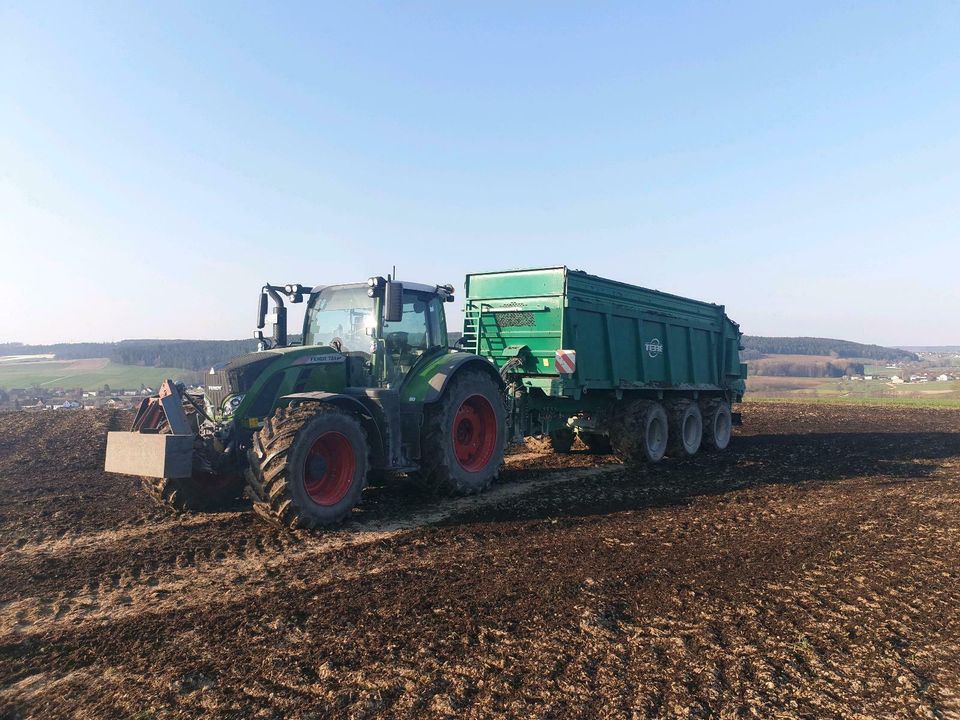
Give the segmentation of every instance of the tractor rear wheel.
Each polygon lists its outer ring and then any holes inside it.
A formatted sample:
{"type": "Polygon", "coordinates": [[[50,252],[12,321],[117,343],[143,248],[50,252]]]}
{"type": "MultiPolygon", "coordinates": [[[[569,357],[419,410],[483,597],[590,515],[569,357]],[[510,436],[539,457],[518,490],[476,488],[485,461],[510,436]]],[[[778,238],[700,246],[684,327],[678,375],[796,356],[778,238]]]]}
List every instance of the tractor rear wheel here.
{"type": "Polygon", "coordinates": [[[247,484],[259,512],[266,513],[286,527],[314,528],[335,524],[346,518],[360,501],[369,468],[369,448],[366,434],[359,420],[353,415],[331,405],[308,403],[292,408],[278,408],[254,437],[253,447],[248,453],[247,484]]]}
{"type": "Polygon", "coordinates": [[[659,402],[647,400],[638,400],[625,407],[618,415],[611,434],[611,440],[615,451],[627,464],[639,464],[643,462],[659,462],[666,453],[669,434],[669,426],[667,414],[664,408],[659,402]]]}
{"type": "MultiPolygon", "coordinates": [[[[149,495],[158,503],[181,512],[206,512],[227,509],[237,504],[243,493],[244,479],[241,473],[218,473],[212,469],[212,464],[204,455],[205,448],[202,441],[198,437],[194,443],[192,476],[188,478],[167,478],[141,477],[142,485],[149,495]]],[[[167,434],[171,430],[164,420],[157,431],[161,434],[167,434]]]]}
{"type": "Polygon", "coordinates": [[[704,429],[703,436],[703,444],[708,449],[721,451],[727,448],[731,440],[733,420],[730,405],[725,400],[717,399],[712,399],[701,403],[704,429]]]}
{"type": "Polygon", "coordinates": [[[565,427],[549,432],[549,438],[550,445],[553,452],[560,454],[566,454],[570,452],[572,446],[576,436],[572,429],[565,427]]]}
{"type": "Polygon", "coordinates": [[[460,494],[473,494],[485,490],[496,476],[503,462],[506,438],[505,411],[503,396],[500,387],[490,375],[482,371],[464,370],[455,376],[438,401],[425,409],[421,451],[420,483],[430,491],[460,494]]]}
{"type": "Polygon", "coordinates": [[[700,448],[703,437],[703,419],[699,405],[695,401],[683,399],[673,403],[670,408],[670,443],[669,452],[672,457],[694,456],[700,448]]]}

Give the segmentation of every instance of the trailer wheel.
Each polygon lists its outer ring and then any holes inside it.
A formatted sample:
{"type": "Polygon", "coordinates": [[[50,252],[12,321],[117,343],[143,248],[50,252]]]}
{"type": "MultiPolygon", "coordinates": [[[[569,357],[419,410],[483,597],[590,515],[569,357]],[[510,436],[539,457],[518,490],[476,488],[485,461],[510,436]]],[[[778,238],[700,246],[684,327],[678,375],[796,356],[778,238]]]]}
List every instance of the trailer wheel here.
{"type": "Polygon", "coordinates": [[[655,463],[660,461],[666,453],[669,436],[669,424],[667,414],[664,408],[658,401],[639,400],[630,404],[620,413],[614,424],[611,440],[615,450],[626,463],[637,464],[645,461],[655,463]]]}
{"type": "Polygon", "coordinates": [[[609,437],[601,433],[581,432],[579,436],[581,440],[587,447],[591,454],[608,454],[612,452],[611,442],[609,437]]]}
{"type": "Polygon", "coordinates": [[[703,438],[703,419],[699,404],[690,400],[678,400],[670,407],[670,447],[669,451],[672,456],[678,457],[695,455],[700,448],[703,438]]]}
{"type": "Polygon", "coordinates": [[[575,435],[572,429],[564,427],[555,430],[549,433],[549,438],[551,449],[556,453],[561,454],[565,454],[569,453],[575,439],[575,435]]]}
{"type": "Polygon", "coordinates": [[[360,501],[369,468],[369,447],[366,434],[360,422],[351,414],[331,405],[308,403],[292,408],[279,408],[254,437],[253,447],[248,453],[247,483],[261,513],[266,511],[284,526],[310,529],[337,523],[344,519],[360,501]]]}
{"type": "MultiPolygon", "coordinates": [[[[170,507],[180,512],[206,512],[226,509],[236,505],[241,498],[244,486],[244,477],[238,472],[234,474],[225,474],[212,472],[209,462],[204,462],[202,441],[198,440],[194,444],[193,470],[191,478],[167,478],[141,477],[141,483],[149,495],[159,504],[170,507]]],[[[158,429],[159,434],[168,434],[170,430],[165,420],[158,429]]]]}
{"type": "Polygon", "coordinates": [[[729,403],[720,399],[713,399],[701,403],[704,424],[703,443],[708,449],[721,451],[727,448],[730,442],[732,433],[732,415],[729,403]]]}
{"type": "Polygon", "coordinates": [[[430,491],[472,494],[485,490],[498,473],[503,461],[506,437],[504,400],[499,386],[486,372],[465,370],[453,378],[440,400],[425,409],[421,451],[421,471],[418,478],[420,484],[430,491]]]}

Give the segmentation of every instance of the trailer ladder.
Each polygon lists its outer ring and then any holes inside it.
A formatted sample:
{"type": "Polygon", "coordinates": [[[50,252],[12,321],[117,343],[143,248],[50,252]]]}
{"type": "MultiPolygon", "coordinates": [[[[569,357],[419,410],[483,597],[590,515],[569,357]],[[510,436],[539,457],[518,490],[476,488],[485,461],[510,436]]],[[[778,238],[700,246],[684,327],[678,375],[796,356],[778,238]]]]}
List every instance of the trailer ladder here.
{"type": "Polygon", "coordinates": [[[464,322],[461,343],[464,350],[479,355],[482,326],[482,319],[483,311],[482,304],[475,306],[471,305],[464,308],[464,322]]]}

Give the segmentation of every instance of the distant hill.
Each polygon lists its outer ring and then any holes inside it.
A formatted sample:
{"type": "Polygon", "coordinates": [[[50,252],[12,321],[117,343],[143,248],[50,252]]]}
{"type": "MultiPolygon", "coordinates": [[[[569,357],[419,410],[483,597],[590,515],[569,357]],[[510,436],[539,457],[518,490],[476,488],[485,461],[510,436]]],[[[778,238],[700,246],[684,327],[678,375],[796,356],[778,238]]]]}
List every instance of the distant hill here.
{"type": "Polygon", "coordinates": [[[919,361],[918,355],[906,350],[835,339],[808,337],[766,337],[744,335],[742,343],[746,351],[767,355],[793,355],[832,356],[840,358],[860,358],[892,362],[899,361],[919,361]]]}
{"type": "Polygon", "coordinates": [[[17,343],[0,344],[0,355],[16,355],[53,354],[57,360],[70,360],[90,358],[106,358],[118,364],[198,370],[204,370],[215,364],[256,349],[256,340],[231,340],[139,339],[108,343],[66,343],[46,345],[28,345],[17,343]]]}
{"type": "Polygon", "coordinates": [[[953,345],[955,346],[899,346],[900,349],[916,353],[922,352],[929,353],[960,353],[960,346],[953,345]]]}
{"type": "MultiPolygon", "coordinates": [[[[73,360],[89,358],[107,358],[117,364],[197,370],[206,370],[210,366],[256,349],[256,340],[242,340],[134,339],[111,343],[64,343],[44,345],[29,345],[18,343],[0,343],[0,355],[30,355],[53,354],[57,360],[73,360]]],[[[884,361],[915,361],[919,359],[916,354],[907,350],[826,338],[744,336],[744,360],[754,360],[766,355],[804,355],[870,359],[884,361]]],[[[451,331],[448,336],[452,345],[460,333],[451,331]]],[[[297,341],[299,336],[292,336],[291,341],[297,341]]]]}

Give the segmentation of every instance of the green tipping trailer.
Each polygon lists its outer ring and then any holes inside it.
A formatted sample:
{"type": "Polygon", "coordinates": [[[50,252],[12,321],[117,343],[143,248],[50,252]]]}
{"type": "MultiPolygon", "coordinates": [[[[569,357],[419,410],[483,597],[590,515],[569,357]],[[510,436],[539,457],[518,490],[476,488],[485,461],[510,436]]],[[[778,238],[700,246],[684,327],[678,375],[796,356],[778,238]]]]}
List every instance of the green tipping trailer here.
{"type": "Polygon", "coordinates": [[[730,426],[740,420],[730,407],[741,401],[745,390],[746,366],[739,361],[740,327],[726,316],[724,307],[602,278],[563,267],[468,274],[466,281],[465,313],[462,346],[492,362],[508,381],[508,407],[514,438],[541,432],[549,434],[556,450],[568,450],[577,434],[592,448],[611,443],[623,456],[657,461],[665,454],[694,454],[703,445],[723,449],[729,441],[730,426]]]}

